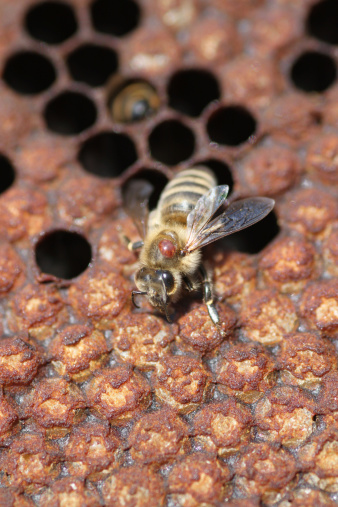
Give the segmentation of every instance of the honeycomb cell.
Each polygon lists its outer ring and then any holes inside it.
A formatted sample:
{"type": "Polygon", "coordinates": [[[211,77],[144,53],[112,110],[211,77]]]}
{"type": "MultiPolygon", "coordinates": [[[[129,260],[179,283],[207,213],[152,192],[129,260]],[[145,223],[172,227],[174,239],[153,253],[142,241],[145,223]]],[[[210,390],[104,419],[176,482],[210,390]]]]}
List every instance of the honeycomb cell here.
{"type": "Polygon", "coordinates": [[[338,140],[336,135],[332,134],[323,134],[314,140],[314,142],[308,147],[306,159],[306,169],[311,176],[325,184],[334,185],[338,183],[338,140]]]}
{"type": "Polygon", "coordinates": [[[108,78],[117,71],[118,65],[118,58],[116,52],[108,47],[91,44],[85,44],[80,46],[67,56],[67,63],[69,71],[73,79],[77,81],[83,82],[93,87],[98,87],[104,85],[108,78]]]}
{"type": "Polygon", "coordinates": [[[23,334],[21,337],[2,338],[0,342],[0,385],[26,384],[33,380],[37,373],[39,367],[42,362],[42,358],[40,353],[34,345],[35,344],[30,343],[28,336],[23,334]]]}
{"type": "Polygon", "coordinates": [[[164,322],[159,318],[154,315],[144,314],[134,314],[129,312],[124,312],[114,320],[112,327],[112,345],[115,357],[123,361],[134,365],[141,370],[149,370],[155,368],[158,361],[168,353],[169,344],[174,340],[174,330],[171,325],[164,322]]]}
{"type": "Polygon", "coordinates": [[[176,31],[189,27],[195,21],[198,14],[198,2],[195,0],[154,0],[153,5],[163,23],[170,28],[176,31]]]}
{"type": "Polygon", "coordinates": [[[69,474],[73,477],[86,478],[96,481],[107,476],[112,469],[118,465],[118,460],[121,449],[121,443],[116,433],[110,429],[108,423],[94,421],[82,423],[74,427],[65,446],[65,466],[69,474]]]}
{"type": "Polygon", "coordinates": [[[203,366],[202,362],[187,356],[179,356],[165,355],[156,365],[156,369],[152,377],[152,382],[156,396],[162,401],[182,413],[187,413],[196,409],[205,398],[210,390],[210,376],[203,366]]]}
{"type": "Polygon", "coordinates": [[[75,506],[86,505],[86,507],[100,507],[101,503],[99,493],[93,488],[88,488],[83,480],[72,477],[65,477],[63,478],[59,478],[51,484],[42,492],[39,503],[40,506],[47,505],[51,507],[55,507],[63,505],[71,505],[75,506]]]}
{"type": "Polygon", "coordinates": [[[27,394],[23,403],[23,407],[25,411],[25,415],[32,418],[43,428],[47,429],[47,435],[51,438],[58,438],[64,436],[68,433],[73,425],[79,423],[84,417],[84,410],[86,407],[86,403],[81,391],[76,385],[59,378],[43,378],[35,385],[33,390],[27,394]]]}
{"type": "Polygon", "coordinates": [[[276,443],[278,442],[288,448],[294,448],[304,443],[310,436],[315,428],[313,424],[313,417],[315,413],[315,406],[314,399],[304,393],[301,389],[292,387],[276,387],[262,397],[258,402],[254,410],[254,418],[256,429],[256,434],[259,439],[276,443]]]}
{"type": "Polygon", "coordinates": [[[254,288],[256,284],[256,271],[252,259],[248,256],[242,253],[236,252],[225,252],[220,248],[218,248],[213,256],[215,283],[215,291],[218,296],[231,304],[241,301],[243,297],[248,295],[254,288]]]}
{"type": "Polygon", "coordinates": [[[320,331],[325,335],[335,338],[337,337],[338,329],[338,280],[334,278],[334,279],[315,282],[308,284],[303,293],[300,302],[300,311],[307,324],[310,328],[314,328],[320,331]]]}
{"type": "Polygon", "coordinates": [[[151,467],[143,467],[139,465],[129,467],[121,468],[104,481],[102,489],[103,498],[106,506],[111,507],[121,504],[125,507],[163,507],[165,504],[165,489],[163,479],[160,474],[155,473],[151,467]]]}
{"type": "Polygon", "coordinates": [[[108,100],[108,106],[113,121],[116,122],[128,124],[140,121],[152,116],[157,112],[161,104],[159,95],[153,85],[146,81],[137,79],[119,83],[119,86],[114,86],[108,100]]]}
{"type": "Polygon", "coordinates": [[[338,227],[333,227],[331,231],[325,240],[322,245],[322,252],[324,260],[324,263],[327,273],[333,276],[338,276],[338,227]]]}
{"type": "Polygon", "coordinates": [[[195,454],[179,459],[170,472],[168,479],[169,491],[173,500],[175,505],[185,507],[197,507],[201,505],[213,505],[224,498],[224,484],[230,480],[231,476],[229,469],[225,466],[222,467],[215,457],[202,453],[195,453],[195,454]]]}
{"type": "Polygon", "coordinates": [[[124,194],[130,182],[136,180],[144,180],[150,183],[154,188],[153,192],[150,196],[148,206],[150,211],[155,208],[161,195],[163,190],[168,182],[168,178],[161,172],[155,169],[142,168],[137,171],[135,175],[127,179],[122,188],[122,193],[124,194]]]}
{"type": "MultiPolygon", "coordinates": [[[[18,413],[18,409],[15,405],[12,400],[8,399],[8,400],[2,395],[0,399],[0,441],[1,445],[5,445],[12,439],[14,435],[18,433],[20,428],[20,424],[17,424],[19,417],[18,413]]],[[[1,504],[1,498],[0,500],[0,506],[1,504]]]]}
{"type": "Polygon", "coordinates": [[[315,248],[311,243],[301,238],[302,237],[285,237],[276,241],[265,250],[262,255],[258,266],[262,270],[265,283],[268,286],[274,286],[284,293],[297,293],[301,291],[309,280],[315,278],[319,271],[316,260],[317,257],[315,248]]]}
{"type": "Polygon", "coordinates": [[[248,443],[250,436],[250,428],[252,424],[252,419],[250,411],[240,404],[235,402],[233,398],[228,398],[226,401],[209,403],[195,413],[192,421],[194,438],[197,446],[204,451],[226,457],[236,453],[244,444],[248,443]]]}
{"type": "Polygon", "coordinates": [[[134,370],[129,366],[118,366],[116,367],[107,369],[96,375],[86,388],[86,395],[90,405],[101,417],[106,418],[114,424],[123,424],[136,417],[144,409],[148,407],[150,403],[151,390],[148,382],[141,374],[134,370]]]}
{"type": "Polygon", "coordinates": [[[188,428],[185,422],[178,416],[176,412],[166,408],[162,408],[161,410],[145,414],[136,422],[128,438],[128,443],[131,447],[130,452],[133,459],[140,464],[152,464],[156,466],[176,460],[181,455],[190,448],[188,437],[188,428]]]}
{"type": "Polygon", "coordinates": [[[301,171],[301,164],[295,152],[282,146],[274,145],[276,146],[264,146],[258,147],[247,156],[241,163],[243,178],[244,182],[253,193],[257,195],[272,196],[280,194],[284,192],[295,184],[299,178],[301,171]]]}
{"type": "Polygon", "coordinates": [[[242,401],[246,403],[251,403],[257,401],[262,395],[266,391],[275,385],[276,381],[276,377],[275,372],[276,368],[272,356],[267,352],[261,346],[248,343],[234,345],[230,345],[229,349],[222,354],[217,366],[216,379],[218,389],[228,395],[233,395],[237,397],[242,401]]]}
{"type": "Polygon", "coordinates": [[[25,29],[33,38],[51,45],[62,43],[73,35],[77,30],[77,23],[73,9],[69,4],[61,1],[45,1],[37,3],[30,8],[27,13],[24,22],[25,29]]]}
{"type": "Polygon", "coordinates": [[[90,7],[93,26],[99,32],[120,37],[126,35],[137,27],[139,23],[141,13],[138,4],[132,0],[126,0],[122,2],[118,0],[94,0],[90,7]]]}
{"type": "Polygon", "coordinates": [[[230,335],[236,323],[236,314],[231,308],[224,304],[216,304],[218,310],[220,319],[220,325],[221,333],[211,321],[206,305],[202,304],[197,305],[195,304],[192,310],[186,312],[178,319],[179,331],[177,342],[182,342],[183,346],[190,350],[204,354],[211,351],[217,347],[226,337],[230,335]]]}
{"type": "Polygon", "coordinates": [[[137,160],[137,152],[133,141],[128,135],[120,133],[107,132],[103,132],[88,138],[82,145],[78,155],[78,159],[85,171],[100,177],[111,178],[120,176],[123,172],[137,160]]]}
{"type": "Polygon", "coordinates": [[[293,333],[295,334],[286,335],[280,346],[280,350],[277,356],[278,368],[280,371],[280,376],[284,383],[307,388],[308,389],[314,389],[320,384],[327,373],[336,368],[337,360],[333,344],[328,340],[324,338],[320,338],[314,333],[293,333]]]}
{"type": "Polygon", "coordinates": [[[201,69],[190,69],[188,70],[181,70],[172,76],[168,84],[168,88],[169,106],[182,113],[192,117],[198,117],[209,103],[220,98],[220,89],[217,80],[211,73],[201,69]]]}
{"type": "Polygon", "coordinates": [[[68,91],[64,91],[53,98],[47,103],[44,112],[44,116],[47,127],[49,130],[55,133],[66,136],[70,136],[78,134],[89,128],[95,123],[97,115],[96,108],[92,100],[83,94],[78,92],[68,91]]]}
{"type": "Polygon", "coordinates": [[[15,180],[16,176],[15,171],[11,163],[8,158],[4,155],[0,153],[0,194],[4,192],[12,186],[15,180]]]}
{"type": "Polygon", "coordinates": [[[14,249],[9,244],[5,243],[0,244],[0,297],[6,295],[10,291],[22,285],[24,281],[25,268],[22,261],[14,249]]]}
{"type": "Polygon", "coordinates": [[[123,239],[121,231],[128,237],[136,240],[139,236],[136,228],[132,221],[129,217],[122,217],[117,220],[111,220],[107,226],[103,228],[98,245],[98,261],[107,265],[118,272],[122,273],[131,269],[133,269],[130,265],[135,263],[137,259],[135,252],[131,252],[127,247],[126,241],[123,239]]]}
{"type": "Polygon", "coordinates": [[[306,22],[306,28],[309,34],[318,39],[325,42],[336,45],[338,44],[338,35],[337,31],[338,21],[338,8],[336,0],[322,0],[311,6],[306,22]]]}
{"type": "Polygon", "coordinates": [[[56,78],[56,72],[53,65],[48,58],[39,53],[32,51],[21,51],[14,54],[8,58],[5,64],[2,77],[6,84],[16,92],[25,95],[33,95],[38,94],[46,90],[52,85],[56,78]]]}
{"type": "Polygon", "coordinates": [[[207,130],[210,140],[218,144],[230,146],[237,146],[249,140],[249,138],[256,132],[256,121],[249,111],[243,107],[235,105],[233,106],[222,107],[212,114],[207,123],[207,130]]]}
{"type": "Polygon", "coordinates": [[[320,52],[309,51],[300,55],[293,64],[290,73],[290,77],[295,86],[299,89],[305,92],[322,92],[329,88],[334,82],[337,76],[337,70],[335,62],[331,56],[320,52]]]}
{"type": "Polygon", "coordinates": [[[272,345],[282,341],[285,333],[293,332],[297,329],[298,319],[294,305],[288,297],[279,294],[271,289],[253,291],[243,302],[240,314],[244,335],[251,340],[256,341],[265,345],[272,345]]]}
{"type": "Polygon", "coordinates": [[[191,157],[195,148],[195,140],[193,132],[181,122],[177,120],[166,120],[155,127],[150,134],[148,141],[150,152],[153,158],[164,164],[171,166],[175,165],[191,157]]]}
{"type": "Polygon", "coordinates": [[[290,228],[295,229],[302,234],[310,239],[315,238],[321,239],[327,235],[331,228],[331,224],[338,216],[338,204],[335,196],[318,188],[300,188],[288,194],[284,198],[280,208],[280,216],[283,222],[287,224],[290,228]]]}
{"type": "Polygon", "coordinates": [[[65,230],[58,230],[46,234],[40,239],[36,245],[35,252],[36,262],[42,273],[50,274],[58,278],[67,279],[75,278],[85,271],[92,259],[92,253],[90,244],[82,235],[65,230]]]}
{"type": "Polygon", "coordinates": [[[82,277],[71,285],[68,295],[68,301],[78,315],[82,318],[88,319],[97,327],[103,329],[110,328],[112,322],[125,306],[127,301],[127,285],[125,279],[109,269],[97,266],[97,268],[92,270],[88,270],[82,277]]]}
{"type": "Polygon", "coordinates": [[[53,340],[50,346],[50,354],[54,368],[60,375],[77,382],[81,382],[85,380],[94,372],[102,367],[108,359],[107,355],[108,349],[105,339],[102,333],[87,325],[70,325],[63,329],[53,340]]]}

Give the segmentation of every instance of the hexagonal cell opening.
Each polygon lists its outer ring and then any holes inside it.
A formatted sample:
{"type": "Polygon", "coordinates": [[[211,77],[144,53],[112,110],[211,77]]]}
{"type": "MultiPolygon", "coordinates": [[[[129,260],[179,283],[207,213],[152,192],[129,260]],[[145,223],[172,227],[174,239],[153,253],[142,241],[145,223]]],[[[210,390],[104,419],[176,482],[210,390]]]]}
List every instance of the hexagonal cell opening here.
{"type": "Polygon", "coordinates": [[[30,8],[25,17],[24,24],[26,31],[34,38],[52,45],[55,44],[59,44],[71,37],[77,30],[77,23],[74,12],[71,6],[61,1],[45,1],[37,4],[30,8]]]}
{"type": "Polygon", "coordinates": [[[96,120],[97,114],[96,108],[93,102],[87,97],[81,93],[69,91],[66,91],[61,93],[48,102],[45,108],[44,116],[48,129],[58,134],[65,135],[75,135],[85,130],[94,124],[96,120]]]}
{"type": "Polygon", "coordinates": [[[338,4],[337,0],[324,0],[312,6],[309,13],[306,23],[307,32],[318,39],[331,44],[338,45],[338,4]]]}
{"type": "Polygon", "coordinates": [[[149,200],[149,210],[152,210],[156,208],[158,201],[163,190],[168,182],[168,178],[162,173],[155,169],[151,169],[145,168],[139,170],[136,174],[129,178],[124,184],[122,188],[122,194],[124,195],[129,183],[134,180],[144,180],[150,183],[154,188],[149,200]]]}
{"type": "Polygon", "coordinates": [[[46,90],[52,85],[56,78],[56,72],[53,65],[48,58],[38,53],[31,51],[21,51],[9,57],[5,65],[3,73],[3,79],[7,85],[18,93],[26,95],[32,95],[40,93],[46,90]]]}
{"type": "Polygon", "coordinates": [[[232,191],[234,183],[231,171],[228,165],[218,160],[214,159],[208,159],[210,160],[203,161],[194,165],[199,166],[199,165],[207,167],[212,170],[216,177],[218,185],[229,185],[229,195],[232,191]]]}
{"type": "Polygon", "coordinates": [[[335,62],[330,56],[320,52],[312,51],[308,51],[299,56],[295,61],[292,66],[290,74],[291,79],[296,87],[301,90],[307,92],[323,92],[333,84],[337,76],[337,70],[335,62]]]}
{"type": "Polygon", "coordinates": [[[94,87],[102,86],[112,74],[116,72],[118,67],[118,58],[115,51],[106,47],[92,44],[86,44],[79,47],[67,56],[67,62],[69,71],[74,80],[82,82],[94,87]]]}
{"type": "Polygon", "coordinates": [[[264,219],[250,227],[227,237],[220,241],[218,247],[227,250],[233,250],[250,254],[257,254],[267,246],[278,234],[280,230],[275,213],[272,210],[264,219]]]}
{"type": "Polygon", "coordinates": [[[195,146],[195,140],[193,132],[186,126],[177,120],[167,120],[156,126],[151,133],[148,140],[149,144],[149,147],[152,157],[161,162],[170,166],[175,165],[189,158],[193,154],[195,146]]]}
{"type": "Polygon", "coordinates": [[[200,115],[207,105],[211,102],[220,98],[220,90],[219,85],[216,79],[211,73],[204,70],[195,69],[178,71],[171,79],[168,86],[169,106],[176,110],[192,117],[196,117],[200,115]]]}
{"type": "Polygon", "coordinates": [[[79,234],[65,230],[58,230],[47,234],[37,243],[35,251],[36,262],[42,273],[50,274],[56,277],[64,279],[71,279],[76,277],[85,271],[92,259],[92,251],[91,246],[87,240],[79,234]]]}
{"type": "Polygon", "coordinates": [[[207,130],[210,140],[216,143],[229,146],[237,146],[245,142],[255,133],[256,127],[256,121],[255,119],[248,110],[241,106],[229,106],[225,107],[222,107],[212,114],[207,124],[207,130]]]}
{"type": "Polygon", "coordinates": [[[95,0],[91,6],[91,12],[92,22],[95,29],[100,32],[117,36],[121,36],[125,35],[133,30],[138,26],[140,18],[140,9],[137,3],[132,0],[95,0]]]}
{"type": "Polygon", "coordinates": [[[0,194],[4,192],[12,186],[15,180],[15,173],[14,169],[12,165],[6,156],[0,154],[0,194]]]}
{"type": "Polygon", "coordinates": [[[131,138],[124,134],[119,134],[111,132],[103,132],[92,137],[83,143],[78,156],[78,160],[86,171],[100,177],[112,178],[120,176],[123,172],[137,160],[137,154],[135,146],[131,138]]]}
{"type": "Polygon", "coordinates": [[[128,80],[115,87],[108,98],[108,107],[113,121],[120,123],[131,123],[140,121],[156,113],[160,106],[160,99],[154,87],[149,83],[147,81],[135,79],[136,80],[128,80]]]}

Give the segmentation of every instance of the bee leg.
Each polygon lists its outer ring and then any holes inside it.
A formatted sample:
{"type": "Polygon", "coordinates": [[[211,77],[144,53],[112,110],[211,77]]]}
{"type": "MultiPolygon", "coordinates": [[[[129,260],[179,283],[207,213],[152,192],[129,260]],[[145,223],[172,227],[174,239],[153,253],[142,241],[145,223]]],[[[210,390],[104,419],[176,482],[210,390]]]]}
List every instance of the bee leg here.
{"type": "Polygon", "coordinates": [[[130,240],[127,236],[123,235],[123,239],[126,244],[129,251],[135,251],[142,248],[144,244],[145,243],[141,240],[134,242],[130,240]]]}
{"type": "Polygon", "coordinates": [[[188,277],[184,277],[183,279],[186,289],[190,292],[192,292],[194,290],[194,286],[192,282],[188,277]]]}
{"type": "Polygon", "coordinates": [[[212,283],[209,278],[207,272],[202,265],[200,268],[200,273],[202,277],[203,291],[203,297],[204,301],[207,306],[208,312],[211,319],[214,324],[220,332],[220,321],[219,317],[218,312],[214,304],[212,289],[212,283]]]}

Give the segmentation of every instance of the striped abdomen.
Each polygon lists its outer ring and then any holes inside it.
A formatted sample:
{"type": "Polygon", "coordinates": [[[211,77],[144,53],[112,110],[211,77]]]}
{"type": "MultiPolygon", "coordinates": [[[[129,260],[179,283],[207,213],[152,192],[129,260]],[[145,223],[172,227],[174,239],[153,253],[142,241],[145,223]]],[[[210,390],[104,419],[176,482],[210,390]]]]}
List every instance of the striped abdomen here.
{"type": "Polygon", "coordinates": [[[172,222],[185,224],[188,215],[194,208],[199,198],[206,193],[212,188],[217,185],[216,178],[208,168],[192,168],[178,173],[166,186],[161,195],[157,209],[161,216],[162,222],[172,222]]]}

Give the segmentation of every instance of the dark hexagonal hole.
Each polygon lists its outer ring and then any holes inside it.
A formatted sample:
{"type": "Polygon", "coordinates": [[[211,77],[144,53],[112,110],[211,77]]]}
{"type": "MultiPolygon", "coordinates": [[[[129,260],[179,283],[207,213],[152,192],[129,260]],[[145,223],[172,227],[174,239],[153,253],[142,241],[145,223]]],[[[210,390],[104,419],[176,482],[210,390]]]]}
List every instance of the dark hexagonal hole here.
{"type": "Polygon", "coordinates": [[[9,57],[5,65],[3,73],[3,79],[7,84],[7,85],[20,94],[32,95],[40,93],[49,88],[56,79],[56,72],[53,65],[48,58],[34,51],[21,51],[9,57]]]}
{"type": "Polygon", "coordinates": [[[295,86],[301,90],[307,92],[323,92],[333,84],[337,75],[337,70],[335,62],[330,56],[320,52],[312,51],[308,51],[299,56],[293,64],[291,70],[290,76],[295,86]]]}
{"type": "Polygon", "coordinates": [[[76,233],[65,230],[58,230],[47,234],[40,239],[36,246],[35,252],[36,262],[42,273],[50,274],[56,277],[64,279],[71,279],[81,274],[88,266],[92,259],[92,251],[91,246],[87,240],[82,236],[76,233]]]}
{"type": "Polygon", "coordinates": [[[65,91],[55,97],[47,103],[44,113],[45,120],[48,128],[53,132],[64,135],[74,135],[80,133],[94,124],[96,120],[97,114],[96,108],[93,102],[87,97],[81,93],[69,91],[65,91]]]}
{"type": "Polygon", "coordinates": [[[91,15],[94,28],[98,31],[116,36],[122,36],[130,32],[138,26],[140,17],[140,9],[137,3],[132,0],[95,0],[91,6],[91,15]]]}
{"type": "Polygon", "coordinates": [[[212,114],[207,124],[207,130],[209,137],[213,142],[224,145],[233,146],[239,145],[247,141],[254,133],[256,129],[256,121],[249,111],[240,106],[229,106],[225,107],[222,107],[212,114]]]}
{"type": "Polygon", "coordinates": [[[193,153],[195,146],[195,140],[193,132],[186,126],[177,120],[168,120],[161,123],[154,128],[149,137],[149,147],[152,157],[161,162],[170,166],[175,165],[189,158],[193,153]]]}
{"type": "Polygon", "coordinates": [[[149,169],[145,168],[140,170],[133,176],[126,181],[122,188],[123,194],[131,180],[145,180],[149,182],[154,188],[154,190],[150,197],[149,202],[149,210],[153,210],[157,205],[158,201],[163,190],[168,182],[168,178],[164,174],[159,171],[155,169],[149,169]]]}
{"type": "Polygon", "coordinates": [[[338,4],[337,0],[324,0],[312,6],[307,19],[306,25],[308,33],[318,39],[328,43],[338,45],[338,4]]]}
{"type": "Polygon", "coordinates": [[[35,39],[51,44],[57,44],[61,43],[72,36],[77,30],[77,23],[74,12],[71,6],[61,1],[47,1],[36,4],[30,8],[26,15],[24,22],[24,25],[28,33],[35,39]]]}
{"type": "Polygon", "coordinates": [[[213,101],[219,99],[220,95],[220,89],[216,78],[209,72],[202,70],[192,69],[177,72],[171,79],[168,86],[169,103],[170,107],[190,116],[195,117],[199,116],[207,105],[213,101]]]}
{"type": "Polygon", "coordinates": [[[84,169],[88,172],[98,176],[111,178],[120,176],[123,172],[137,160],[137,154],[135,146],[130,137],[125,134],[119,134],[111,132],[103,132],[92,137],[83,143],[79,153],[78,158],[84,169]]]}
{"type": "Polygon", "coordinates": [[[14,169],[12,165],[6,156],[0,154],[0,193],[4,193],[7,189],[11,187],[15,180],[15,173],[14,169]]]}
{"type": "Polygon", "coordinates": [[[103,85],[110,76],[117,71],[118,65],[118,57],[114,50],[105,47],[92,44],[86,44],[79,47],[67,56],[67,63],[71,76],[77,81],[85,82],[89,85],[94,87],[103,85]]]}

